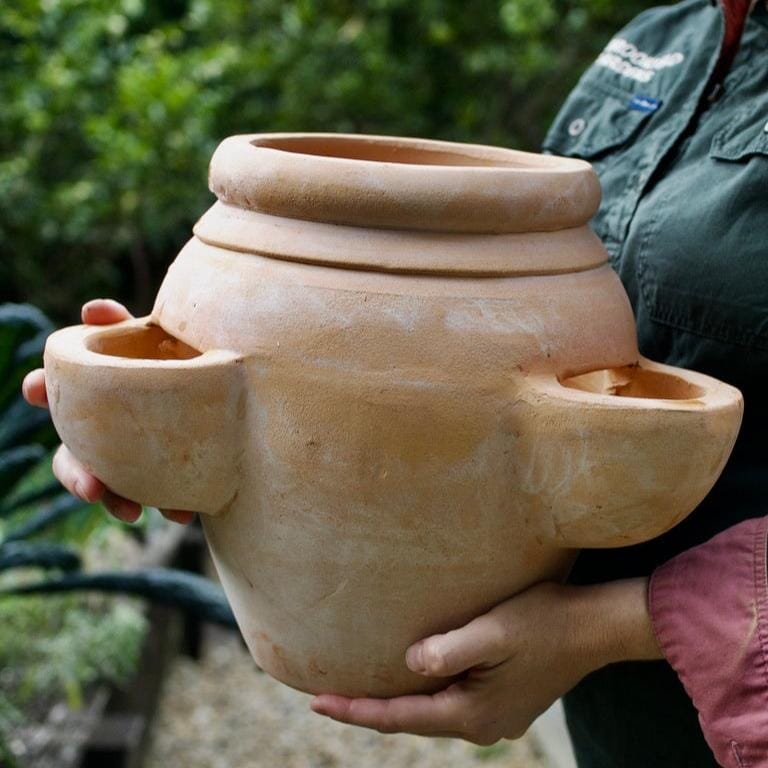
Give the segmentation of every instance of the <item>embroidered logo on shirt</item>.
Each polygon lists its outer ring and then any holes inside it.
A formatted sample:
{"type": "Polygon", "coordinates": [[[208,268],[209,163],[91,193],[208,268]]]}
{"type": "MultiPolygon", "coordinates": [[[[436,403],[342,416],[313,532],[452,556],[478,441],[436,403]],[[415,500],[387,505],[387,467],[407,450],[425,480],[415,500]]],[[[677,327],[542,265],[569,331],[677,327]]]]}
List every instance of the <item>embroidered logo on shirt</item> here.
{"type": "Polygon", "coordinates": [[[631,109],[643,112],[650,113],[655,112],[660,107],[662,102],[659,100],[651,97],[635,94],[630,100],[628,106],[631,109]]]}
{"type": "Polygon", "coordinates": [[[596,61],[597,65],[611,70],[623,76],[639,82],[647,83],[654,77],[659,70],[679,65],[686,58],[682,52],[670,52],[657,57],[640,50],[632,43],[622,38],[613,38],[608,44],[596,61]]]}

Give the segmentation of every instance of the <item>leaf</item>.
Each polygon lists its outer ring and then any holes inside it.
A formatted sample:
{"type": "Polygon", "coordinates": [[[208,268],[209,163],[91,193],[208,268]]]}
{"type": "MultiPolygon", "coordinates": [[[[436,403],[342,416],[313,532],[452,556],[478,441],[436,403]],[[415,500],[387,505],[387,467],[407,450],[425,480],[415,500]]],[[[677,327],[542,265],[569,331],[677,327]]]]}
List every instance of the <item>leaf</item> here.
{"type": "Polygon", "coordinates": [[[60,522],[74,512],[86,507],[89,503],[63,492],[61,495],[32,514],[21,523],[6,534],[3,544],[19,541],[29,538],[60,522]]]}
{"type": "Polygon", "coordinates": [[[31,338],[19,344],[13,357],[13,362],[18,366],[32,367],[34,364],[38,364],[42,359],[46,341],[52,330],[46,328],[31,338]]]}
{"type": "Polygon", "coordinates": [[[62,487],[59,481],[55,479],[45,483],[41,486],[32,488],[22,493],[11,495],[10,500],[7,497],[0,506],[0,519],[7,517],[24,507],[47,499],[61,493],[62,487]]]}
{"type": "Polygon", "coordinates": [[[51,321],[38,309],[32,305],[7,303],[0,305],[0,409],[4,408],[9,400],[17,394],[23,375],[38,363],[42,350],[43,339],[54,329],[51,321]]]}
{"type": "Polygon", "coordinates": [[[29,439],[33,436],[37,437],[40,430],[46,431],[51,438],[55,435],[50,417],[46,410],[29,405],[19,393],[16,398],[4,411],[0,412],[0,450],[29,439]]]}
{"type": "Polygon", "coordinates": [[[65,692],[67,705],[71,711],[79,711],[83,705],[83,698],[82,687],[79,680],[70,674],[64,677],[62,681],[63,688],[65,692]]]}
{"type": "Polygon", "coordinates": [[[15,329],[17,333],[17,338],[28,338],[37,332],[44,331],[50,333],[53,329],[52,323],[41,310],[31,304],[25,304],[5,303],[0,306],[0,328],[4,332],[8,329],[15,329]]]}
{"type": "Polygon", "coordinates": [[[176,607],[203,620],[230,627],[236,627],[236,622],[222,590],[205,577],[176,569],[154,568],[135,572],[74,573],[55,579],[0,590],[0,595],[25,595],[80,591],[91,591],[123,594],[146,598],[155,603],[176,607]]]}
{"type": "Polygon", "coordinates": [[[0,571],[21,567],[34,567],[46,569],[56,568],[65,571],[74,571],[79,569],[81,565],[81,559],[77,552],[68,546],[57,544],[45,543],[13,542],[0,545],[0,571]]]}
{"type": "Polygon", "coordinates": [[[0,498],[5,497],[22,476],[40,462],[46,455],[45,449],[39,445],[22,445],[0,452],[0,498]]]}

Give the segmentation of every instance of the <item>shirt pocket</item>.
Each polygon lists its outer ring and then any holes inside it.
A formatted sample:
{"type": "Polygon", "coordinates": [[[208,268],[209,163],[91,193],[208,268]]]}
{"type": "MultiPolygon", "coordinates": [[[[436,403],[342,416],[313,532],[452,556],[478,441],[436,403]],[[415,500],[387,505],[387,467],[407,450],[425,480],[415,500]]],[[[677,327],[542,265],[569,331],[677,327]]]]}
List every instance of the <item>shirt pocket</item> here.
{"type": "Polygon", "coordinates": [[[601,80],[598,71],[590,70],[566,101],[543,142],[543,151],[557,155],[581,158],[589,161],[600,179],[603,193],[600,206],[590,224],[607,249],[611,263],[617,266],[623,236],[637,196],[637,190],[627,188],[634,159],[643,152],[638,146],[642,136],[649,132],[647,124],[662,102],[648,96],[641,96],[601,80]]]}
{"type": "Polygon", "coordinates": [[[768,143],[766,102],[761,109],[754,104],[732,115],[725,126],[717,130],[699,158],[685,157],[660,180],[652,199],[645,202],[652,210],[645,225],[638,257],[638,280],[645,307],[651,320],[724,344],[768,352],[768,143]]]}
{"type": "Polygon", "coordinates": [[[648,97],[640,97],[592,77],[583,79],[566,101],[547,134],[543,143],[544,151],[553,154],[590,160],[596,167],[604,162],[606,158],[629,143],[641,129],[661,103],[648,97]]]}
{"type": "MultiPolygon", "coordinates": [[[[757,110],[757,116],[754,109],[745,109],[738,113],[731,124],[716,134],[711,143],[709,155],[711,159],[725,162],[742,163],[754,157],[768,158],[768,101],[762,110],[757,110]]],[[[764,187],[763,192],[768,191],[764,187]]]]}

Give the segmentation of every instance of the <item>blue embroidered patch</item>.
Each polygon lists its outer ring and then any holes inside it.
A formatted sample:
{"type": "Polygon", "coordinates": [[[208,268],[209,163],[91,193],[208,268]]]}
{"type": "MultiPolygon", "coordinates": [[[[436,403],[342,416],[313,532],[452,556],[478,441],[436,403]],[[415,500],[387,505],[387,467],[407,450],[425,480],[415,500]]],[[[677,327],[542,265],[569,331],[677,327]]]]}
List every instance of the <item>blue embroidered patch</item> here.
{"type": "Polygon", "coordinates": [[[631,99],[628,106],[631,109],[649,113],[655,112],[660,107],[662,103],[660,100],[650,97],[635,94],[631,99]]]}

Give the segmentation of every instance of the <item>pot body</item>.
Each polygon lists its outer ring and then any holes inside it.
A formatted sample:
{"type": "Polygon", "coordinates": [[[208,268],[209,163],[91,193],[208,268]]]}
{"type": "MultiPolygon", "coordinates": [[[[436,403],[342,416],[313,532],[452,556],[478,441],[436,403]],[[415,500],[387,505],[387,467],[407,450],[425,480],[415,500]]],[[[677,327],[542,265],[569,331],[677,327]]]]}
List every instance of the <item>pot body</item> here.
{"type": "Polygon", "coordinates": [[[524,382],[522,371],[545,367],[570,371],[628,364],[637,359],[631,312],[615,275],[608,267],[569,275],[519,278],[443,278],[357,272],[242,255],[193,240],[181,253],[159,293],[156,318],[165,329],[201,349],[236,349],[245,359],[248,392],[241,475],[236,498],[215,515],[202,517],[213,557],[247,643],[258,663],[277,678],[305,690],[381,696],[429,687],[403,665],[405,649],[416,639],[460,625],[536,580],[564,577],[574,552],[556,539],[544,489],[556,467],[535,469],[530,445],[529,404],[515,400],[524,382]],[[605,314],[596,322],[595,305],[605,314]]]}
{"type": "MultiPolygon", "coordinates": [[[[391,696],[445,686],[407,671],[405,649],[417,639],[460,626],[535,581],[564,578],[579,547],[627,545],[660,534],[691,511],[715,481],[732,448],[741,415],[739,392],[706,377],[641,361],[630,304],[597,239],[584,225],[598,201],[584,163],[562,201],[533,174],[531,211],[504,196],[511,182],[488,176],[468,171],[460,185],[435,172],[431,201],[417,217],[402,201],[432,171],[417,172],[398,198],[387,185],[386,173],[412,173],[418,156],[391,157],[393,140],[386,140],[384,160],[344,156],[338,175],[316,183],[287,156],[276,159],[281,185],[267,181],[253,193],[246,182],[264,171],[215,157],[211,185],[220,198],[170,268],[156,300],[150,323],[203,357],[155,361],[163,344],[107,346],[80,330],[89,356],[78,358],[72,335],[52,336],[45,358],[55,424],[72,451],[115,491],[146,503],[200,511],[214,561],[251,654],[269,674],[301,690],[360,696],[391,696]],[[501,190],[473,219],[460,205],[471,208],[497,181],[501,190]],[[554,219],[541,218],[541,200],[553,199],[554,219]],[[81,417],[90,402],[98,418],[81,417]]],[[[311,164],[320,149],[311,144],[282,149],[311,164]]]]}

